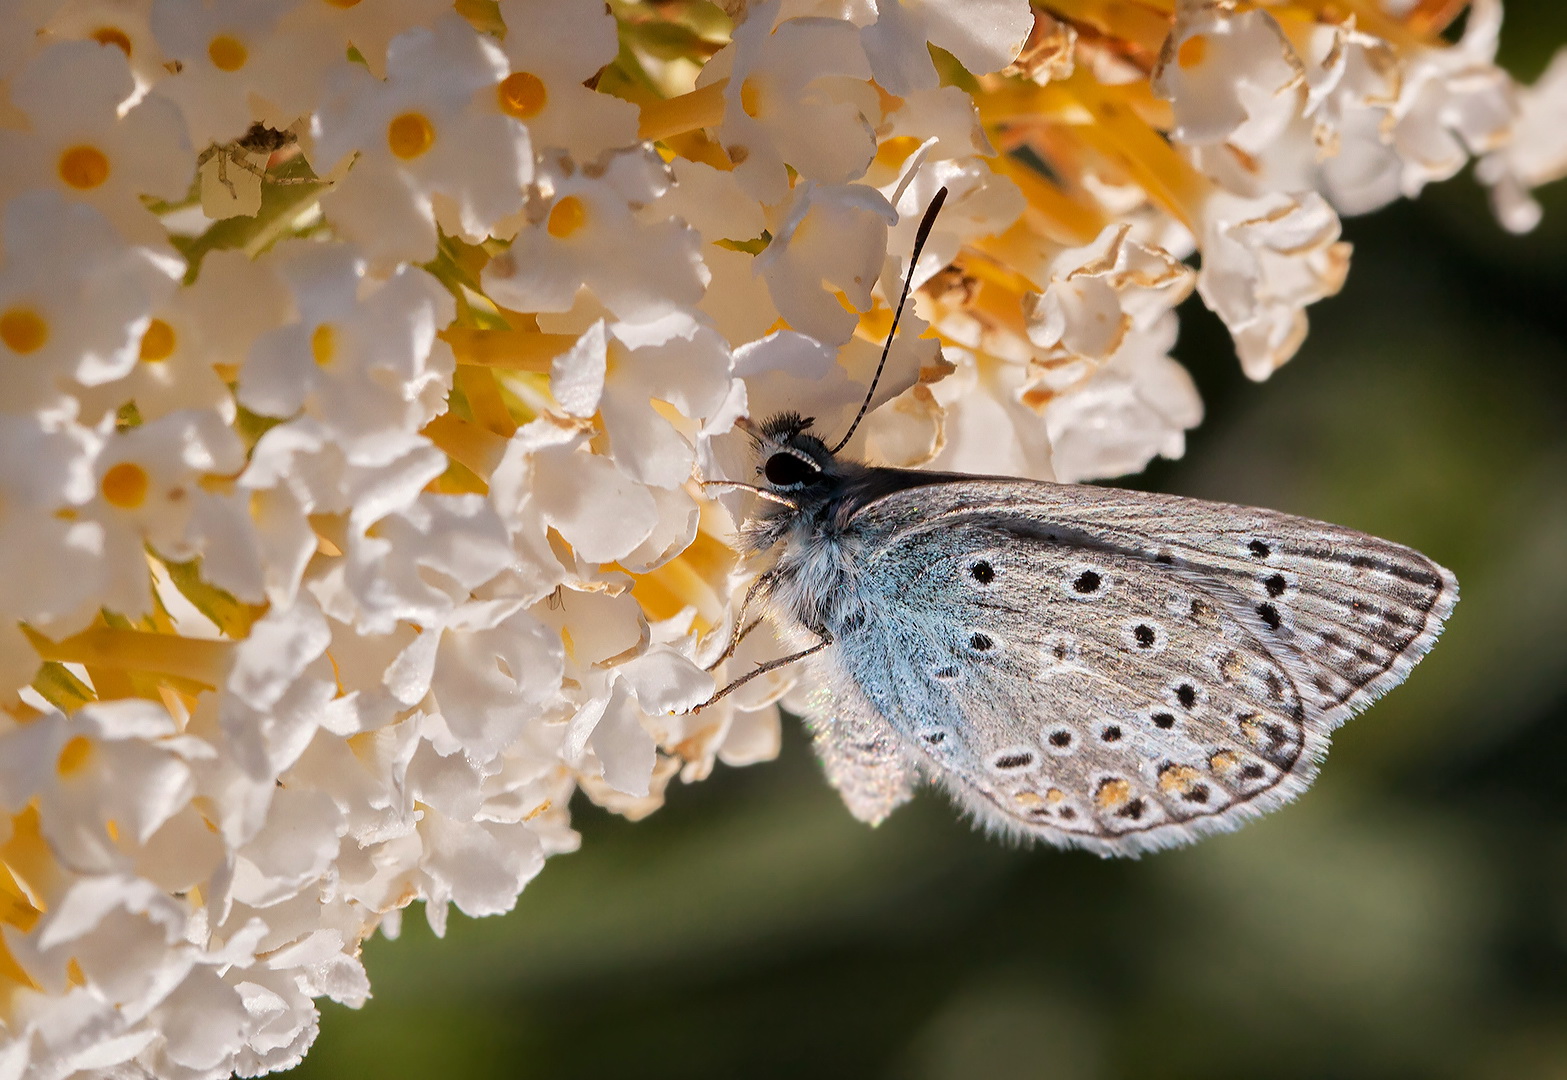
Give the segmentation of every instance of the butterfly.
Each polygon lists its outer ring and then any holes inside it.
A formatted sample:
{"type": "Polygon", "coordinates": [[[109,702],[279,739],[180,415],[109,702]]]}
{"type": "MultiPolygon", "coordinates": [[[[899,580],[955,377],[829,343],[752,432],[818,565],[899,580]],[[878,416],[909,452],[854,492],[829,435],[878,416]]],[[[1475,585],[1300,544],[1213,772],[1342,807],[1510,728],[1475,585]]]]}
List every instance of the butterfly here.
{"type": "MultiPolygon", "coordinates": [[[[744,623],[752,604],[810,644],[742,676],[717,696],[785,663],[809,663],[816,688],[805,706],[807,723],[826,774],[856,818],[878,824],[924,781],[943,788],[980,823],[996,833],[1109,855],[1138,855],[1230,829],[1293,798],[1311,784],[1335,728],[1404,678],[1435,642],[1459,595],[1455,575],[1415,550],[1353,530],[1273,511],[1114,488],[869,466],[837,456],[868,408],[870,394],[846,436],[831,448],[795,413],[743,425],[756,445],[758,484],[762,508],[741,527],[742,547],[753,561],[771,560],[747,593],[726,657],[755,622],[744,623]]],[[[945,191],[927,211],[915,243],[919,251],[945,191]]],[[[906,282],[888,343],[910,292],[906,282]]]]}

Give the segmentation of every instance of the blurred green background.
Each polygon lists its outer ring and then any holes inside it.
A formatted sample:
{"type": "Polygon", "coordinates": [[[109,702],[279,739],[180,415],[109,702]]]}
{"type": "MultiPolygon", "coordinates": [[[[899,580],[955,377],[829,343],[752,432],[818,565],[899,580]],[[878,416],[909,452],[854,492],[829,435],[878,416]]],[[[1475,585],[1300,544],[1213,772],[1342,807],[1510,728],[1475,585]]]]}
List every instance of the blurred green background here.
{"type": "MultiPolygon", "coordinates": [[[[435,941],[414,909],[399,940],[365,947],[375,997],[358,1013],[327,1005],[320,1040],[294,1077],[468,1078],[733,1077],[1088,1078],[1567,1077],[1567,317],[1567,191],[1546,190],[1547,222],[1528,238],[1505,235],[1465,178],[1346,226],[1357,253],[1345,293],[1312,309],[1313,331],[1299,357],[1265,385],[1243,380],[1223,328],[1194,302],[1185,309],[1178,355],[1196,375],[1210,410],[1184,461],[1161,463],[1131,484],[1281,509],[1342,523],[1419,547],[1457,571],[1464,593],[1446,636],[1404,686],[1340,732],[1321,779],[1301,801],[1230,836],[1134,862],[1005,847],[971,831],[938,796],[926,794],[875,832],[854,822],[821,779],[799,728],[790,724],[780,760],[672,790],[667,808],[635,825],[578,802],[583,851],[553,860],[507,917],[475,921],[456,915],[446,941],[435,941]]],[[[1508,66],[1531,80],[1567,33],[1563,4],[1509,4],[1508,66]]]]}

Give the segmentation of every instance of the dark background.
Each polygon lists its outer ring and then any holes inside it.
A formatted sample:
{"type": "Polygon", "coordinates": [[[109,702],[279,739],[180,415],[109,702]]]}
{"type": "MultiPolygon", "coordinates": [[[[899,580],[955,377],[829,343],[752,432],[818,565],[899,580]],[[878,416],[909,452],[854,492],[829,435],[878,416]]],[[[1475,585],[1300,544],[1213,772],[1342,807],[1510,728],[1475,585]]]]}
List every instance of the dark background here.
{"type": "MultiPolygon", "coordinates": [[[[551,861],[508,917],[474,921],[455,915],[446,941],[435,941],[413,908],[401,940],[365,946],[375,998],[359,1013],[326,1005],[321,1038],[296,1077],[472,1078],[729,1077],[1094,1078],[1567,1077],[1567,423],[1567,191],[1546,189],[1546,224],[1523,239],[1498,228],[1467,177],[1345,226],[1357,250],[1345,293],[1310,310],[1313,330],[1300,356],[1263,386],[1242,378],[1223,328],[1194,302],[1185,309],[1177,354],[1196,375],[1210,412],[1182,462],[1162,462],[1130,484],[1293,511],[1359,528],[1421,548],[1456,571],[1464,592],[1447,634],[1405,685],[1340,732],[1320,781],[1297,803],[1234,834],[1134,862],[1005,847],[971,831],[938,796],[924,795],[875,832],[854,822],[821,779],[797,725],[789,724],[779,761],[672,788],[667,808],[635,825],[578,802],[583,851],[551,861]]],[[[1511,2],[1503,61],[1531,81],[1567,33],[1564,4],[1511,2]]]]}

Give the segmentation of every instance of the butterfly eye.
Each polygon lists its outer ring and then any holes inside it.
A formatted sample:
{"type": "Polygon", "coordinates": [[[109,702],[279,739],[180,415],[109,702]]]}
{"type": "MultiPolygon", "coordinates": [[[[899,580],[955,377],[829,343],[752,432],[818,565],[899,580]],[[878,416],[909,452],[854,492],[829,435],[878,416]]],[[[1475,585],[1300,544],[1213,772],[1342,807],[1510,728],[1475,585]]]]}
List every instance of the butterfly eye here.
{"type": "Polygon", "coordinates": [[[765,477],[771,484],[781,487],[791,487],[813,482],[820,474],[820,469],[814,464],[794,454],[780,452],[770,456],[764,466],[765,477]]]}

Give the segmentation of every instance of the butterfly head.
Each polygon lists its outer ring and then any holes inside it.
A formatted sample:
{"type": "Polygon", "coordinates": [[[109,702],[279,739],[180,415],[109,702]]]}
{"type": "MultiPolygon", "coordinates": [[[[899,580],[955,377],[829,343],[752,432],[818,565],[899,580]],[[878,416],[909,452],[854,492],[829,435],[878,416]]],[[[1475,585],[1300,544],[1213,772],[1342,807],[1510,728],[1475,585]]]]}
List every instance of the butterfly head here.
{"type": "Polygon", "coordinates": [[[751,437],[757,448],[759,481],[770,491],[796,499],[829,490],[838,477],[839,463],[824,441],[809,432],[814,420],[792,413],[782,413],[759,425],[746,421],[741,426],[751,437]]]}

